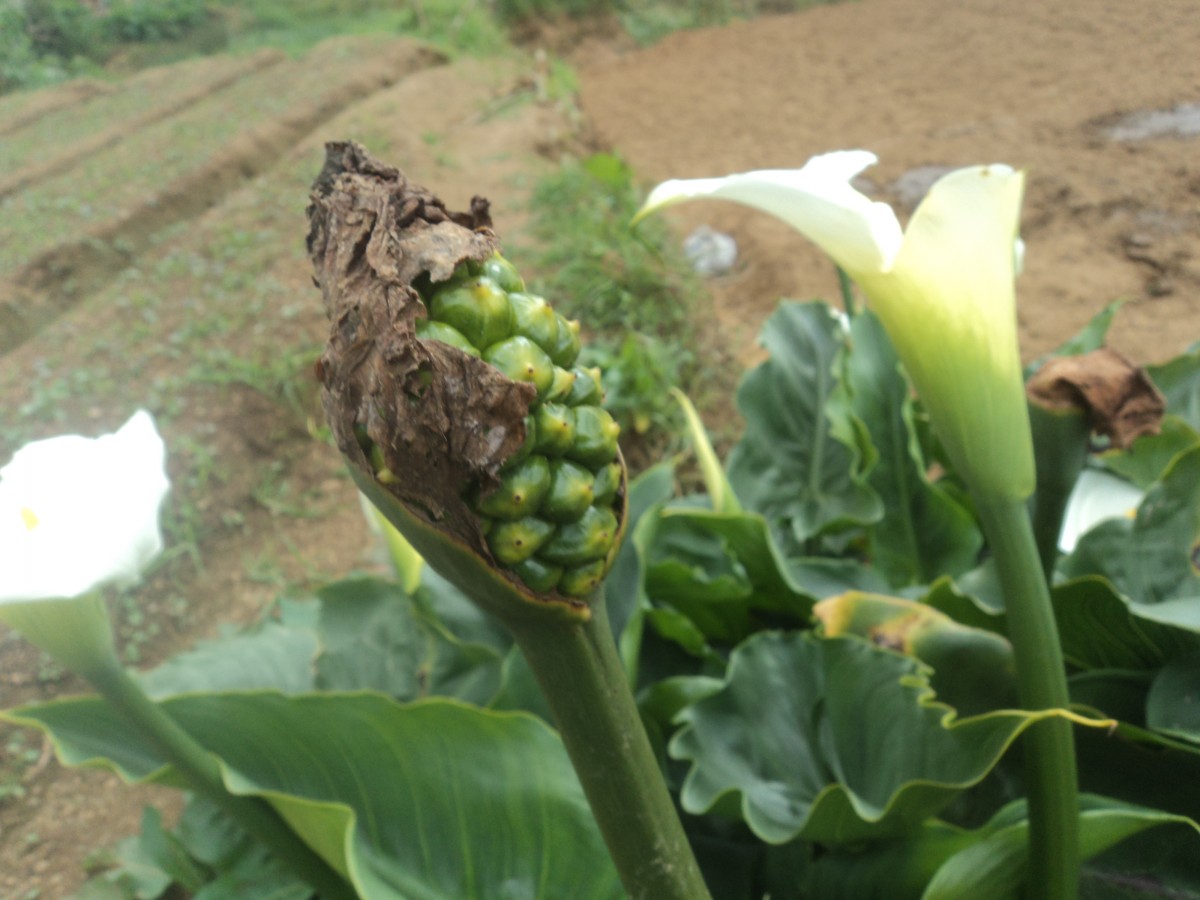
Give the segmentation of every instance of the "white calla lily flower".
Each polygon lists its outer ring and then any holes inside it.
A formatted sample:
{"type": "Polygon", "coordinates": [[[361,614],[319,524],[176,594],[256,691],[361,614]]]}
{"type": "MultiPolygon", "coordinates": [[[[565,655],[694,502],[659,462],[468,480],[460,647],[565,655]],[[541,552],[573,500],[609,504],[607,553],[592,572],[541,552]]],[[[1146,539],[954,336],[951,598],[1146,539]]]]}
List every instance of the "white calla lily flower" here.
{"type": "Polygon", "coordinates": [[[1145,495],[1143,491],[1129,482],[1110,473],[1086,468],[1080,475],[1068,499],[1059,538],[1059,548],[1065,553],[1072,553],[1081,537],[1100,523],[1115,519],[1134,519],[1145,495]]]}
{"type": "Polygon", "coordinates": [[[149,414],[141,410],[116,432],[93,439],[70,435],[33,442],[18,450],[9,464],[0,469],[0,543],[4,559],[0,575],[0,604],[50,598],[71,598],[110,584],[126,586],[137,582],[143,569],[162,549],[158,511],[170,485],[164,471],[165,447],[149,414]]]}
{"type": "Polygon", "coordinates": [[[935,428],[953,462],[977,491],[996,496],[1028,497],[1034,486],[1033,454],[1017,341],[1014,281],[1020,253],[1017,231],[1024,176],[1005,165],[975,166],[948,173],[935,183],[904,231],[890,206],[869,199],[850,184],[851,179],[878,159],[869,151],[855,150],[816,156],[799,170],[766,170],[710,179],[667,181],[654,189],[637,218],[689,198],[727,199],[755,207],[783,219],[825,250],[860,286],[888,332],[929,411],[935,428]]]}
{"type": "Polygon", "coordinates": [[[111,651],[111,637],[98,590],[110,584],[126,586],[137,582],[144,567],[163,549],[158,512],[169,487],[164,467],[166,450],[149,414],[140,410],[117,432],[94,439],[70,435],[32,442],[21,448],[0,472],[0,619],[67,665],[77,669],[111,651]]]}

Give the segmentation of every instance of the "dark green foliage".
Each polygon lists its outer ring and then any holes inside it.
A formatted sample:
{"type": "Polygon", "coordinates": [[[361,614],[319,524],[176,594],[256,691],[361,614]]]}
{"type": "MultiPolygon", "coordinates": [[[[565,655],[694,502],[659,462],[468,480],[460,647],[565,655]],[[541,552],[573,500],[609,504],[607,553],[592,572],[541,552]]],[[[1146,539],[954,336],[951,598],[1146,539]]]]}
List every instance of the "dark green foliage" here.
{"type": "Polygon", "coordinates": [[[24,29],[34,51],[41,56],[54,56],[65,60],[97,54],[102,40],[107,37],[103,26],[96,15],[86,6],[76,0],[27,0],[24,4],[24,29]]]}
{"type": "Polygon", "coordinates": [[[211,14],[204,0],[123,0],[110,4],[107,13],[102,20],[104,29],[110,40],[128,42],[155,42],[179,39],[205,21],[211,14]]]}

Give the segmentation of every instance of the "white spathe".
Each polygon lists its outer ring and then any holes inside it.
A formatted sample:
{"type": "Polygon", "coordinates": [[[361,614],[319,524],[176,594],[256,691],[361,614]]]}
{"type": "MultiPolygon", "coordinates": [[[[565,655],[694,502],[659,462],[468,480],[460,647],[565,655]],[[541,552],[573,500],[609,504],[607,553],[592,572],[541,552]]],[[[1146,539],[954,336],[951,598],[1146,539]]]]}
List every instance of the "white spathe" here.
{"type": "Polygon", "coordinates": [[[860,150],[834,152],[811,158],[800,170],[760,170],[717,178],[671,180],[658,185],[650,194],[635,221],[660,208],[690,199],[704,198],[732,200],[771,213],[804,234],[849,271],[887,271],[892,267],[904,237],[896,215],[888,204],[870,200],[851,185],[851,179],[879,160],[872,152],[860,150]]]}
{"type": "Polygon", "coordinates": [[[683,200],[705,197],[741,202],[782,218],[826,251],[864,291],[874,312],[879,316],[918,390],[951,460],[976,491],[991,495],[1027,497],[1034,487],[1033,455],[1017,342],[1014,280],[1021,250],[1016,231],[1025,176],[1004,165],[976,166],[950,172],[935,183],[903,231],[891,206],[865,197],[849,181],[877,159],[869,151],[855,150],[818,155],[799,170],[766,170],[708,179],[668,181],[654,189],[637,218],[683,200]]]}
{"type": "Polygon", "coordinates": [[[33,442],[21,448],[0,472],[0,605],[75,598],[110,584],[126,586],[137,582],[145,566],[163,549],[158,512],[170,485],[165,472],[165,447],[148,412],[139,410],[117,432],[96,438],[68,435],[33,442]]]}

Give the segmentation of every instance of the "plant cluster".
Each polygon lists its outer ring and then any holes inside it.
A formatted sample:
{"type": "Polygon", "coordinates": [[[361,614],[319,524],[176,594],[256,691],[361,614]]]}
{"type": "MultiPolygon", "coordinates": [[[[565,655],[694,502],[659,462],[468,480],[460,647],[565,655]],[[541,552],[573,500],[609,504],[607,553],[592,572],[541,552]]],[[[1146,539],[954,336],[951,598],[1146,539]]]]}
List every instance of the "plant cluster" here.
{"type": "Polygon", "coordinates": [[[660,462],[623,487],[617,513],[625,536],[604,584],[582,596],[541,593],[509,575],[480,522],[471,490],[521,456],[523,418],[540,400],[537,372],[476,358],[514,338],[512,290],[493,341],[473,297],[465,313],[438,292],[513,276],[497,259],[485,203],[458,214],[353,143],[333,143],[313,191],[308,248],[333,328],[319,370],[333,434],[391,547],[395,579],[349,578],[279,605],[272,621],[203,645],[135,678],[119,666],[98,587],[133,575],[157,547],[162,445],[144,413],[111,438],[33,443],[0,473],[0,534],[30,563],[0,579],[0,618],[96,685],[100,695],[25,706],[3,717],[48,731],[64,763],[108,766],[129,780],[184,784],[196,797],[174,831],[152,814],[101,880],[119,896],[160,896],[176,883],[199,896],[445,897],[880,898],[1200,897],[1200,725],[1193,702],[1199,665],[1200,348],[1141,371],[1102,348],[1113,308],[1027,374],[1015,344],[1014,247],[1023,175],[1003,166],[963,168],[937,182],[906,228],[849,183],[874,157],[861,151],[816,157],[802,170],[667,183],[651,194],[648,209],[697,195],[765,203],[830,252],[870,300],[847,317],[822,302],[783,302],[762,331],[769,358],[744,377],[737,399],[747,430],[723,464],[680,394],[705,489],[680,495],[673,461],[660,462]],[[75,532],[107,525],[120,493],[132,498],[78,571],[50,565],[75,532]],[[1113,496],[1107,482],[1124,484],[1106,513],[1077,513],[1113,496]]]}
{"type": "Polygon", "coordinates": [[[768,14],[792,12],[829,0],[601,0],[494,0],[493,5],[497,18],[504,24],[518,27],[536,20],[615,18],[624,30],[640,44],[651,44],[677,30],[725,25],[731,22],[768,14]]]}
{"type": "Polygon", "coordinates": [[[53,79],[54,73],[70,74],[104,62],[118,45],[178,40],[211,18],[210,6],[202,0],[117,0],[98,10],[92,5],[73,0],[6,0],[0,10],[0,33],[4,36],[0,48],[0,92],[53,79]]]}
{"type": "MultiPolygon", "coordinates": [[[[774,356],[746,378],[738,402],[751,425],[726,469],[710,467],[705,493],[678,496],[671,464],[660,464],[631,484],[631,531],[605,589],[613,633],[673,793],[689,813],[688,830],[714,897],[1011,897],[1021,879],[1027,822],[1020,796],[1022,764],[1008,749],[1038,718],[1016,712],[1012,654],[994,575],[970,506],[949,482],[928,483],[917,408],[877,320],[862,312],[847,333],[824,303],[787,303],[763,331],[774,356]],[[756,488],[778,475],[773,466],[751,473],[737,460],[776,451],[780,429],[825,460],[774,506],[756,488]],[[795,411],[782,425],[768,398],[782,390],[795,411]],[[818,505],[858,511],[809,519],[798,511],[818,505]],[[875,449],[870,470],[852,462],[869,445],[875,449]],[[891,373],[878,385],[861,380],[867,371],[891,373]]],[[[476,896],[489,896],[504,857],[563,859],[561,878],[529,896],[573,896],[585,871],[596,896],[617,896],[597,835],[578,816],[578,785],[564,773],[565,755],[549,728],[529,730],[530,716],[553,721],[512,638],[427,565],[399,556],[396,581],[353,578],[277,604],[275,616],[251,630],[202,645],[141,676],[142,686],[260,791],[276,790],[301,774],[373,826],[336,825],[370,860],[383,851],[393,884],[437,884],[447,894],[467,896],[466,872],[474,871],[476,896]],[[416,810],[439,809],[440,859],[423,858],[416,810]],[[380,735],[348,760],[337,730],[366,724],[380,735]],[[269,715],[274,726],[254,731],[269,752],[251,755],[230,736],[269,715]],[[406,764],[396,770],[387,743],[404,745],[406,764]],[[550,805],[529,819],[532,791],[550,805]],[[548,833],[529,824],[555,815],[548,833]]],[[[1200,887],[1194,852],[1200,803],[1186,787],[1200,764],[1187,687],[1200,639],[1171,588],[1151,589],[1141,560],[1193,539],[1178,518],[1200,502],[1196,477],[1200,348],[1150,371],[1169,399],[1163,434],[1140,439],[1131,451],[1093,453],[1091,468],[1124,473],[1149,491],[1137,520],[1112,519],[1095,526],[1058,563],[1053,599],[1069,663],[1073,708],[1107,727],[1080,729],[1085,841],[1084,896],[1107,896],[1137,884],[1145,897],[1192,896],[1200,887]]],[[[207,898],[230,886],[302,897],[308,889],[208,800],[198,797],[172,831],[149,812],[140,837],[124,842],[99,878],[131,896],[157,896],[174,882],[207,898]]],[[[102,700],[85,698],[16,711],[13,717],[50,728],[68,762],[101,756],[129,778],[156,778],[153,750],[105,714],[102,700]]],[[[1063,350],[1084,351],[1103,338],[1103,319],[1063,350]]]]}
{"type": "Polygon", "coordinates": [[[257,0],[247,3],[195,0],[119,0],[101,5],[75,0],[0,0],[0,92],[54,83],[79,74],[98,72],[119,55],[121,66],[137,68],[228,49],[238,51],[272,45],[299,54],[332,35],[351,33],[409,34],[453,50],[483,54],[499,52],[508,46],[503,30],[481,2],[461,3],[456,0],[430,0],[401,7],[383,0],[257,0]]]}

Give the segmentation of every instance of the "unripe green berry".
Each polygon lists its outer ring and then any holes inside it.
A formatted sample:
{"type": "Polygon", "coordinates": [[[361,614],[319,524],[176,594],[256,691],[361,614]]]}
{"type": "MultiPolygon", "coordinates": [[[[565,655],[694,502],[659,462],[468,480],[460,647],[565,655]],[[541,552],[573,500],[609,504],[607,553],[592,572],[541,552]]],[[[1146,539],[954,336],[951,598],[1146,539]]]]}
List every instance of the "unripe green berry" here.
{"type": "Polygon", "coordinates": [[[611,505],[614,501],[621,484],[622,470],[619,463],[613,462],[598,469],[595,474],[593,486],[594,502],[598,505],[611,505]]]}
{"type": "Polygon", "coordinates": [[[538,556],[542,561],[565,566],[577,566],[605,558],[615,539],[618,527],[617,519],[611,509],[591,506],[578,521],[564,525],[538,550],[538,556]]]}
{"type": "Polygon", "coordinates": [[[564,573],[563,567],[546,564],[536,557],[532,557],[513,566],[513,570],[526,586],[537,592],[546,593],[555,589],[564,573]]]}
{"type": "Polygon", "coordinates": [[[503,565],[511,567],[528,559],[544,544],[551,538],[555,531],[555,525],[535,517],[527,517],[519,520],[508,522],[496,522],[487,534],[487,542],[494,557],[503,565]]]}
{"type": "Polygon", "coordinates": [[[603,394],[600,369],[595,367],[589,368],[576,367],[572,370],[575,375],[575,379],[572,388],[565,401],[569,406],[577,406],[587,404],[599,405],[603,399],[603,394]]]}
{"type": "Polygon", "coordinates": [[[586,405],[575,408],[575,439],[564,454],[590,467],[596,467],[608,463],[616,456],[620,427],[608,412],[597,406],[586,405]]]}
{"type": "Polygon", "coordinates": [[[474,357],[480,357],[480,352],[464,335],[451,325],[430,319],[419,319],[416,324],[416,333],[419,338],[426,340],[437,340],[454,347],[474,357]]]}
{"type": "Polygon", "coordinates": [[[512,264],[498,253],[483,262],[480,267],[480,274],[491,279],[503,290],[507,292],[519,292],[525,290],[525,282],[512,264]]]}
{"type": "Polygon", "coordinates": [[[548,464],[548,490],[543,496],[540,515],[554,522],[569,523],[578,520],[594,502],[594,476],[586,469],[565,459],[555,459],[548,464]]]}
{"type": "Polygon", "coordinates": [[[505,374],[508,378],[533,384],[537,390],[539,396],[544,396],[552,386],[554,379],[554,367],[546,353],[533,342],[524,336],[518,335],[493,344],[483,351],[482,358],[505,374]]]}
{"type": "Polygon", "coordinates": [[[520,519],[537,513],[552,485],[551,469],[545,457],[538,455],[528,457],[520,463],[503,474],[500,485],[491,493],[479,499],[475,509],[483,515],[497,519],[510,520],[520,519]]]}
{"type": "Polygon", "coordinates": [[[605,559],[579,566],[568,568],[561,575],[557,585],[558,591],[563,594],[570,596],[585,596],[596,588],[603,580],[608,570],[608,564],[605,559]]]}
{"type": "Polygon", "coordinates": [[[521,292],[509,293],[509,301],[513,311],[514,323],[514,331],[529,338],[549,354],[553,352],[559,341],[559,327],[558,318],[553,310],[541,296],[521,292]]]}
{"type": "Polygon", "coordinates": [[[562,456],[571,448],[576,436],[575,420],[575,410],[561,404],[551,403],[542,403],[535,412],[536,430],[535,450],[551,456],[562,456]]]}
{"type": "Polygon", "coordinates": [[[513,332],[513,312],[506,293],[490,278],[476,277],[463,282],[453,282],[434,291],[428,305],[430,318],[453,326],[473,345],[481,351],[489,346],[510,336],[513,332]]]}
{"type": "Polygon", "coordinates": [[[546,350],[556,365],[567,368],[573,365],[581,349],[579,321],[569,320],[556,313],[557,331],[556,339],[553,347],[546,350]]]}
{"type": "Polygon", "coordinates": [[[566,402],[566,398],[570,395],[576,380],[576,375],[574,371],[569,371],[555,365],[552,385],[543,399],[554,402],[566,402]]]}

